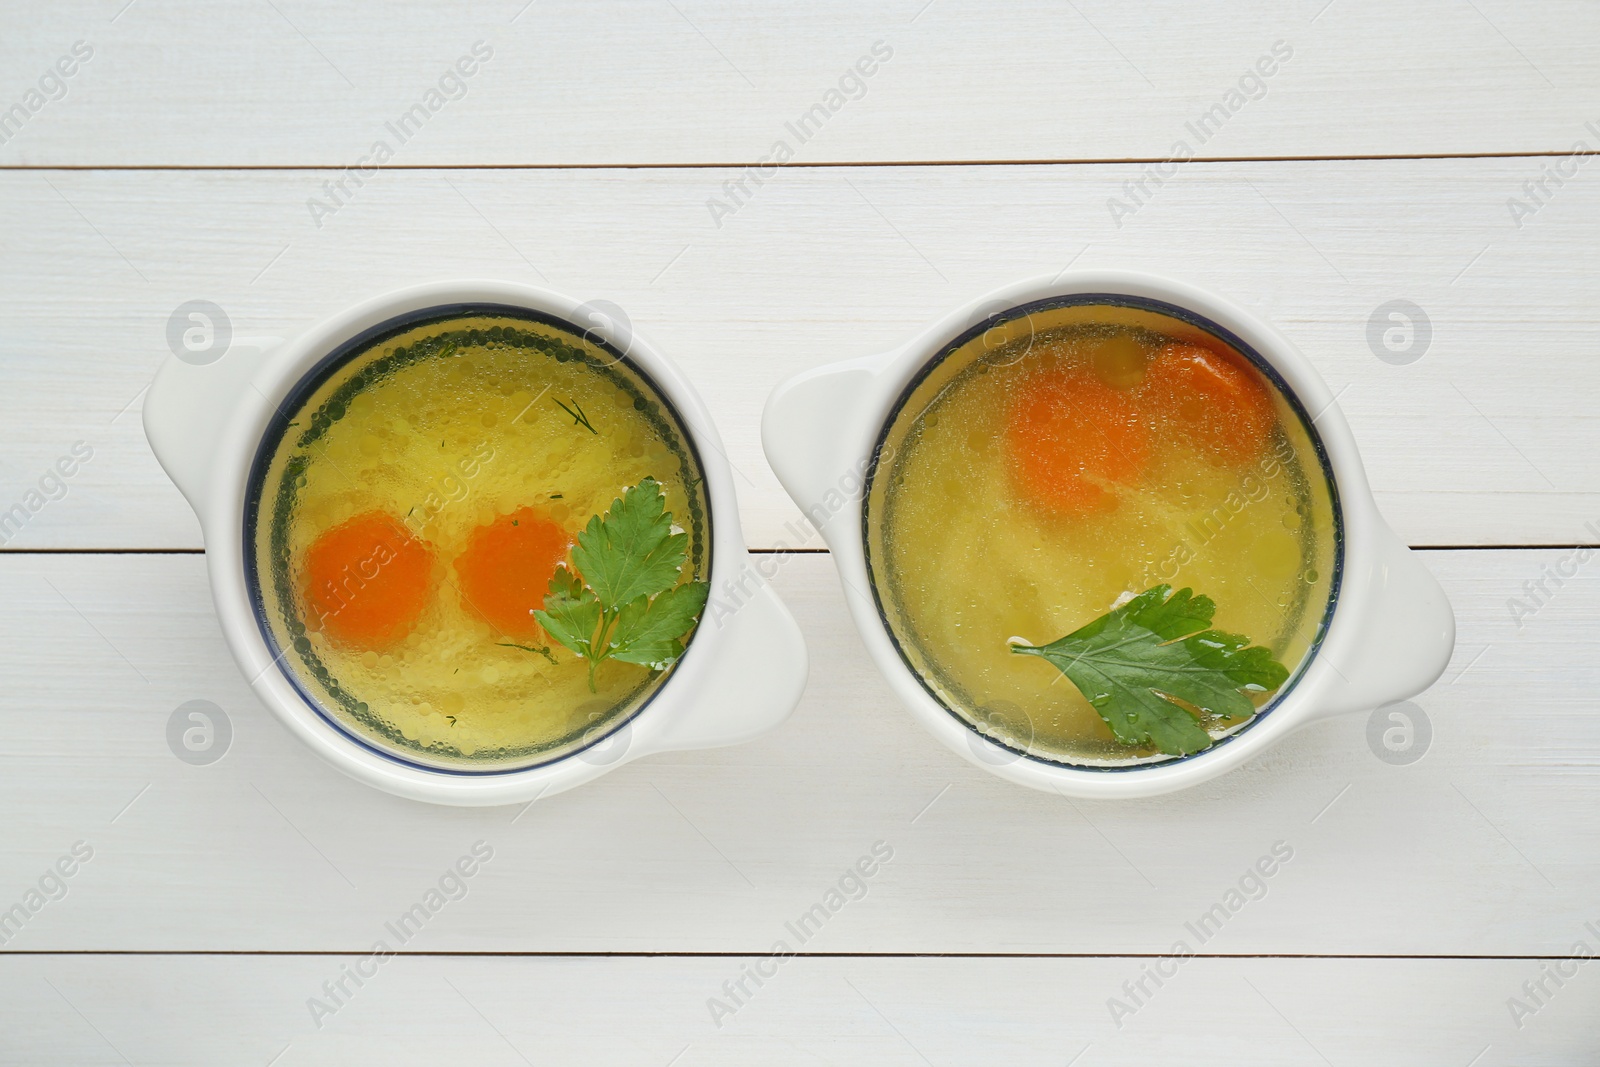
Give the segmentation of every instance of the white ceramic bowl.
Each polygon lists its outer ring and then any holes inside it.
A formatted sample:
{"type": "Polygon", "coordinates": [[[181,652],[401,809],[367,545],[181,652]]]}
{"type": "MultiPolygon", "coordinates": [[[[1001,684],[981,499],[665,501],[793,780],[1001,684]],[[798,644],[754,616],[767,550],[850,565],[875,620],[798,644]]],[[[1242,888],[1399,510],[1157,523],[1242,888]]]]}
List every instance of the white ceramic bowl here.
{"type": "Polygon", "coordinates": [[[1440,676],[1454,647],[1454,616],[1436,580],[1385,523],[1376,507],[1350,430],[1323,379],[1285,336],[1243,309],[1191,285],[1136,272],[1083,271],[1024,281],[979,298],[946,316],[899,349],[804,372],[777,387],[766,405],[761,434],[768,459],[788,493],[817,526],[829,545],[856,625],[879,668],[919,722],[947,747],[998,775],[1038,789],[1085,797],[1130,797],[1154,795],[1200,783],[1246,761],[1291,731],[1321,717],[1376,708],[1421,692],[1440,676]],[[1298,679],[1225,743],[1186,757],[1110,768],[1066,765],[1020,753],[992,742],[935,699],[902,658],[874,603],[864,544],[863,488],[875,448],[903,392],[925,367],[960,337],[972,335],[1013,308],[1036,301],[1087,295],[1155,302],[1221,328],[1276,371],[1311,419],[1328,458],[1343,519],[1343,573],[1325,635],[1298,679]]]}
{"type": "Polygon", "coordinates": [[[742,742],[780,723],[798,702],[807,675],[806,649],[792,616],[752,566],[743,540],[730,468],[713,423],[698,394],[672,362],[613,318],[591,314],[593,306],[538,288],[489,280],[425,284],[368,300],[328,319],[292,340],[234,338],[218,360],[171,357],[159,371],[144,403],[145,432],[158,459],[191,504],[202,526],[215,608],[232,653],[262,701],[321,757],[358,779],[406,798],[457,805],[505,805],[556,794],[651,752],[712,747],[742,742]],[[528,309],[557,318],[624,353],[677,411],[700,455],[711,518],[711,588],[741,590],[734,609],[707,613],[669,678],[625,724],[557,761],[522,769],[477,772],[435,769],[383,752],[350,734],[307,700],[271,653],[256,619],[245,571],[245,495],[248,475],[277,403],[342,344],[399,316],[466,304],[528,309]]]}

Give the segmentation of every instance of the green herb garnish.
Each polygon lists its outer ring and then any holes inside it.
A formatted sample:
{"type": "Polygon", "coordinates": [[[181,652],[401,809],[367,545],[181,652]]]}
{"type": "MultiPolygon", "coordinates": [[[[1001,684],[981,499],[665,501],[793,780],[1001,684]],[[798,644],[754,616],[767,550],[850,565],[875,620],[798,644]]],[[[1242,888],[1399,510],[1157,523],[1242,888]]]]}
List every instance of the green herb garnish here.
{"type": "Polygon", "coordinates": [[[593,435],[598,433],[592,425],[576,399],[572,399],[572,408],[552,396],[553,401],[565,412],[574,419],[574,425],[581,425],[588,429],[593,435]]]}
{"type": "Polygon", "coordinates": [[[533,646],[520,644],[512,642],[499,642],[500,647],[511,647],[541,655],[553,664],[558,663],[548,646],[533,646]]]}
{"type": "Polygon", "coordinates": [[[1173,593],[1165,583],[1147,591],[1067,636],[1044,646],[1012,644],[1013,653],[1042,657],[1059,669],[1094,706],[1121,744],[1153,747],[1168,755],[1186,755],[1209,748],[1215,741],[1190,710],[1236,721],[1254,715],[1256,708],[1244,691],[1271,692],[1287,681],[1288,671],[1265,647],[1251,645],[1247,637],[1209,629],[1216,608],[1213,601],[1186,588],[1173,593]]]}
{"type": "Polygon", "coordinates": [[[672,518],[658,482],[648,477],[615,500],[605,515],[592,517],[571,552],[572,567],[559,566],[551,580],[543,609],[533,612],[538,622],[557,642],[589,661],[589,688],[595,692],[595,670],[603,660],[612,659],[662,670],[674,663],[685,651],[681,639],[694,624],[708,599],[709,585],[703,582],[676,583],[687,554],[687,533],[672,533],[672,518]]]}

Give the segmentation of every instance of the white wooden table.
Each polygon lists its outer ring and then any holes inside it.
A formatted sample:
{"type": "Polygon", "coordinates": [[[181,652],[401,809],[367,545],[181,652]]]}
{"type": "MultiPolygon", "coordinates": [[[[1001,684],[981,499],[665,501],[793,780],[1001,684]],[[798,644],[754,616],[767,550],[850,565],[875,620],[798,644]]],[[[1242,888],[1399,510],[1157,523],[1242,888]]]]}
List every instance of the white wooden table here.
{"type": "Polygon", "coordinates": [[[0,109],[18,102],[0,152],[0,508],[28,512],[0,554],[0,908],[29,912],[0,950],[0,1064],[901,1064],[1552,1065],[1600,1062],[1600,965],[1570,961],[1600,947],[1600,561],[1600,422],[1594,277],[1600,265],[1600,162],[1570,155],[1576,141],[1600,149],[1600,7],[1591,2],[1307,0],[1285,4],[830,2],[784,8],[690,0],[315,5],[307,0],[4,0],[0,109]],[[1070,264],[1142,268],[1187,278],[1261,311],[1297,341],[1340,395],[1386,515],[1443,580],[1460,621],[1456,661],[1406,714],[1432,723],[1424,758],[1401,766],[1375,756],[1365,715],[1309,727],[1257,763],[1189,793],[1134,803],[1069,802],[1002,783],[938,747],[892,699],[857,643],[825,552],[794,558],[776,580],[804,628],[815,666],[804,702],[786,726],[745,747],[651,758],[529,809],[452,810],[402,802],[349,781],[297,745],[254,698],[225,651],[209,600],[197,525],[145,446],[138,409],[179,303],[214,300],[241,334],[289,334],[358,299],[416,280],[493,275],[614,301],[700,385],[730,449],[752,545],[794,544],[797,516],[760,455],[757,422],[766,391],[792,371],[884,348],[984,289],[1070,264]],[[791,960],[765,962],[774,941],[878,841],[894,856],[791,960]],[[372,944],[479,841],[493,857],[393,958],[371,961],[372,944]],[[175,759],[165,735],[174,708],[196,698],[220,705],[233,727],[226,756],[202,767],[175,759]],[[1202,946],[1188,929],[1279,842],[1293,857],[1202,946]],[[1432,336],[1399,355],[1369,343],[1368,319],[1394,299],[1423,308],[1432,336]],[[891,52],[799,141],[790,127],[880,41],[891,52]],[[744,174],[782,139],[794,158],[757,187],[744,174]],[[345,175],[383,139],[393,155],[358,186],[345,175]],[[93,454],[59,482],[44,475],[79,442],[93,454]],[[481,41],[472,75],[431,88],[481,41]],[[1161,958],[1181,939],[1198,953],[1180,964],[1161,958]],[[389,126],[422,108],[403,144],[389,126]]]}

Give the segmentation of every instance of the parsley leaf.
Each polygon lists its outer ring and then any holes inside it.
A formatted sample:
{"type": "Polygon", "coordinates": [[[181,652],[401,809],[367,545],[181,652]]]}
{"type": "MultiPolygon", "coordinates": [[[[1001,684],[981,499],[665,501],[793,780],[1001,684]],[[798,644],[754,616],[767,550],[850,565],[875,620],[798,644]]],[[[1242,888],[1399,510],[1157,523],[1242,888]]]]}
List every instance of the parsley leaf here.
{"type": "Polygon", "coordinates": [[[697,581],[659,594],[652,602],[641,596],[622,608],[618,616],[616,629],[611,636],[611,657],[626,662],[644,665],[658,670],[663,669],[682,655],[683,646],[678,639],[690,628],[706,603],[710,587],[697,581]]]}
{"type": "Polygon", "coordinates": [[[532,614],[555,641],[589,662],[589,687],[595,692],[595,670],[607,658],[663,670],[683,655],[682,637],[692,629],[707,600],[710,588],[706,582],[677,583],[687,552],[687,534],[672,532],[672,519],[659,484],[648,477],[615,500],[604,516],[592,516],[571,552],[572,566],[557,567],[542,608],[532,614]]]}
{"type": "Polygon", "coordinates": [[[1286,682],[1289,671],[1264,647],[1251,645],[1247,637],[1209,629],[1216,608],[1212,599],[1161,584],[1055,642],[1042,646],[1013,644],[1013,653],[1042,657],[1060,670],[1094,706],[1121,744],[1154,747],[1167,755],[1187,755],[1210,747],[1214,740],[1185,706],[1226,719],[1248,718],[1257,710],[1243,690],[1273,691],[1286,682]]]}
{"type": "Polygon", "coordinates": [[[604,517],[592,516],[572,553],[572,560],[588,585],[606,605],[619,607],[642,595],[651,597],[674,586],[687,552],[687,534],[671,532],[672,515],[664,510],[664,497],[656,480],[647,478],[615,500],[604,517]]]}

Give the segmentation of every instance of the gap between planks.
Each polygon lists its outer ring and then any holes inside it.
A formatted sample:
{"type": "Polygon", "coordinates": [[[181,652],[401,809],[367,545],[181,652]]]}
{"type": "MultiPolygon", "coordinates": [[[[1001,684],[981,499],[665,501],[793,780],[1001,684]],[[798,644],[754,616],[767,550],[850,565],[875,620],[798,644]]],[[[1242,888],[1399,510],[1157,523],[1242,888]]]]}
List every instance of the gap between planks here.
{"type": "MultiPolygon", "coordinates": [[[[391,956],[429,958],[748,958],[772,954],[765,950],[672,951],[668,950],[599,951],[571,950],[529,951],[399,951],[390,952],[391,956]]],[[[791,958],[840,959],[1044,959],[1107,960],[1165,959],[1170,953],[1147,952],[1141,953],[954,952],[851,951],[788,952],[791,958]]],[[[81,949],[64,950],[35,949],[31,950],[0,950],[0,956],[30,956],[245,957],[344,957],[370,954],[370,949],[278,950],[197,950],[175,949],[121,950],[81,949]]],[[[1309,960],[1485,961],[1564,961],[1571,957],[1555,955],[1472,954],[1292,953],[1193,953],[1185,958],[1223,960],[1276,959],[1309,960]]]]}
{"type": "MultiPolygon", "coordinates": [[[[1171,162],[1167,156],[1084,157],[1080,158],[850,161],[844,160],[779,163],[784,169],[962,167],[1080,166],[1089,165],[1145,165],[1171,162]]],[[[541,163],[385,164],[383,170],[412,171],[504,170],[513,171],[608,170],[712,170],[743,169],[764,165],[759,161],[726,161],[720,162],[596,163],[541,163]]],[[[1572,154],[1570,150],[1538,150],[1530,151],[1388,154],[1310,155],[1273,155],[1194,157],[1186,162],[1204,164],[1303,162],[1378,161],[1563,158],[1572,154]]],[[[161,172],[166,171],[342,171],[349,167],[325,163],[321,164],[237,164],[233,165],[173,164],[0,164],[0,172],[55,171],[161,172]]]]}

